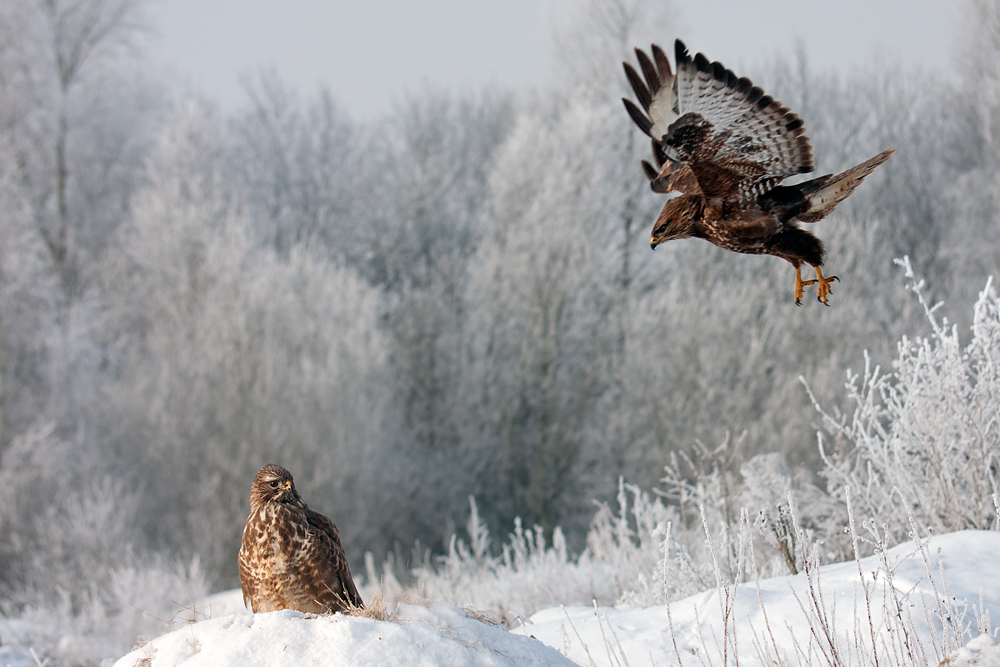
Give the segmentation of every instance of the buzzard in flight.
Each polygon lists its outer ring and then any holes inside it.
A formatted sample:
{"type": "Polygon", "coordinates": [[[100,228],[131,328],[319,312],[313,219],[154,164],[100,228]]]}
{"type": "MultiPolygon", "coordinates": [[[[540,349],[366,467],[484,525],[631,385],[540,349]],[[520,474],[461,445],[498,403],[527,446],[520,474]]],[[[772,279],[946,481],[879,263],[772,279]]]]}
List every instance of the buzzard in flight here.
{"type": "Polygon", "coordinates": [[[338,530],[330,519],[309,509],[297,492],[290,472],[281,466],[269,464],[259,470],[252,483],[250,500],[251,510],[244,529],[239,557],[239,572],[245,605],[255,613],[287,609],[293,609],[308,613],[330,613],[364,605],[353,581],[338,530]]]}
{"type": "Polygon", "coordinates": [[[680,40],[675,43],[676,75],[663,51],[653,44],[651,57],[635,49],[642,76],[627,62],[623,68],[642,108],[624,98],[626,109],[637,126],[651,138],[657,168],[645,160],[641,163],[655,193],[681,193],[667,202],[653,225],[651,246],[682,238],[702,238],[726,250],[749,254],[769,254],[789,261],[796,269],[795,302],[800,305],[804,286],[817,285],[819,301],[828,305],[829,284],[838,277],[823,275],[824,247],[821,240],[797,224],[821,221],[870,174],[893,154],[894,147],[838,175],[826,175],[794,185],[778,185],[786,177],[814,171],[812,149],[801,119],[746,78],[736,76],[719,62],[711,62],[700,52],[693,58],[680,40]],[[804,262],[815,268],[816,279],[803,280],[800,268],[804,262]]]}

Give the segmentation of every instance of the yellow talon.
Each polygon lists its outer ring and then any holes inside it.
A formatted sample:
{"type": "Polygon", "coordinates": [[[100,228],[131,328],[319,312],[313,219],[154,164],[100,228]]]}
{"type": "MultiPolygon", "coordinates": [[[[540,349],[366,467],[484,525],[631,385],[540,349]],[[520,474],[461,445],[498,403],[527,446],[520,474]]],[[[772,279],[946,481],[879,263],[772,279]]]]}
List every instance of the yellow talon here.
{"type": "Polygon", "coordinates": [[[818,284],[818,300],[825,305],[829,305],[827,296],[833,293],[829,284],[840,279],[836,276],[828,276],[824,277],[820,267],[814,267],[817,278],[806,281],[802,280],[800,267],[796,267],[795,303],[800,306],[803,293],[803,287],[810,286],[814,284],[818,284]]]}

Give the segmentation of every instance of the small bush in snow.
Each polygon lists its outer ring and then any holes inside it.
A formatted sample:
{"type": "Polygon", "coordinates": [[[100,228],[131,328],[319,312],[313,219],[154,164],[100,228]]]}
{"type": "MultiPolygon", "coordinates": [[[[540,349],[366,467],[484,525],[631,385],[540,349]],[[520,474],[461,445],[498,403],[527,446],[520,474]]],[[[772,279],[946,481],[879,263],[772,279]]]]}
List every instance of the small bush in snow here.
{"type": "MultiPolygon", "coordinates": [[[[914,281],[911,289],[916,293],[932,329],[928,337],[904,338],[898,343],[898,356],[893,373],[884,373],[866,357],[863,374],[848,372],[847,394],[855,409],[852,414],[829,413],[816,404],[830,439],[819,434],[829,494],[839,497],[849,487],[856,510],[864,516],[877,516],[891,527],[895,541],[906,537],[910,513],[920,529],[943,533],[965,529],[988,529],[996,525],[995,499],[1000,471],[1000,302],[989,280],[975,306],[970,343],[962,348],[957,328],[935,317],[936,306],[928,306],[922,292],[923,282],[914,281]]],[[[909,280],[914,278],[908,259],[901,260],[909,280]]]]}

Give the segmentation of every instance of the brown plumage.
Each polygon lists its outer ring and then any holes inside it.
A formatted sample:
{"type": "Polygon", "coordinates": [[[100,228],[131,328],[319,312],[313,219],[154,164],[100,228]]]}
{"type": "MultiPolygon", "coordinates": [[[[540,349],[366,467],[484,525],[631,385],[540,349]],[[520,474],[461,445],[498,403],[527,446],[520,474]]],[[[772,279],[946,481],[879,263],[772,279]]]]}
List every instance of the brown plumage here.
{"type": "Polygon", "coordinates": [[[682,195],[668,201],[654,223],[650,246],[681,238],[702,238],[728,251],[750,254],[769,254],[789,261],[796,270],[795,301],[800,305],[804,287],[817,283],[819,300],[826,305],[834,276],[823,276],[824,245],[816,236],[800,228],[797,222],[814,223],[824,218],[871,173],[894,153],[894,147],[836,176],[827,175],[786,187],[778,184],[787,177],[814,171],[812,152],[802,119],[744,78],[739,78],[718,62],[710,62],[701,52],[693,58],[679,39],[675,42],[676,74],[671,71],[670,62],[660,47],[652,45],[652,58],[636,48],[641,75],[627,62],[624,69],[642,109],[627,99],[623,100],[630,117],[652,140],[654,157],[658,167],[641,161],[654,193],[678,192],[682,195]],[[804,281],[800,275],[803,262],[814,266],[817,279],[804,281]]]}
{"type": "Polygon", "coordinates": [[[250,503],[251,509],[244,529],[239,558],[239,572],[245,605],[255,613],[287,609],[293,609],[308,613],[326,613],[345,610],[350,606],[362,607],[363,603],[351,576],[345,553],[336,527],[330,519],[309,509],[297,492],[290,472],[281,466],[269,463],[258,471],[251,485],[250,503]]]}

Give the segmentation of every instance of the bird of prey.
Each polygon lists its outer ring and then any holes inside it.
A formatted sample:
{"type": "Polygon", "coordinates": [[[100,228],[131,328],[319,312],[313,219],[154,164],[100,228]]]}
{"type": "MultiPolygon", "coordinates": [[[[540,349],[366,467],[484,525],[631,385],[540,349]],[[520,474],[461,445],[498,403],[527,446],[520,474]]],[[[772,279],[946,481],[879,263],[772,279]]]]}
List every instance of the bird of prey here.
{"type": "Polygon", "coordinates": [[[364,605],[352,578],[336,526],[330,519],[309,509],[298,493],[290,472],[279,465],[268,464],[258,471],[251,484],[250,513],[244,529],[238,563],[244,602],[255,613],[289,609],[310,613],[330,613],[364,605]]]}
{"type": "Polygon", "coordinates": [[[793,185],[778,185],[787,177],[814,171],[812,149],[801,118],[756,86],[700,53],[693,58],[679,39],[675,44],[676,75],[663,51],[656,44],[651,47],[652,58],[640,49],[635,50],[642,76],[629,63],[624,63],[625,72],[641,107],[623,98],[627,111],[639,128],[651,137],[656,167],[645,160],[641,163],[655,193],[681,193],[668,201],[652,226],[651,248],[670,240],[700,237],[723,249],[741,253],[774,255],[790,262],[796,270],[795,301],[800,306],[804,287],[817,284],[818,300],[829,306],[830,283],[838,277],[823,275],[824,243],[797,224],[821,221],[869,175],[895,152],[893,147],[837,175],[826,175],[793,185]],[[816,279],[802,280],[801,264],[812,265],[816,279]]]}

